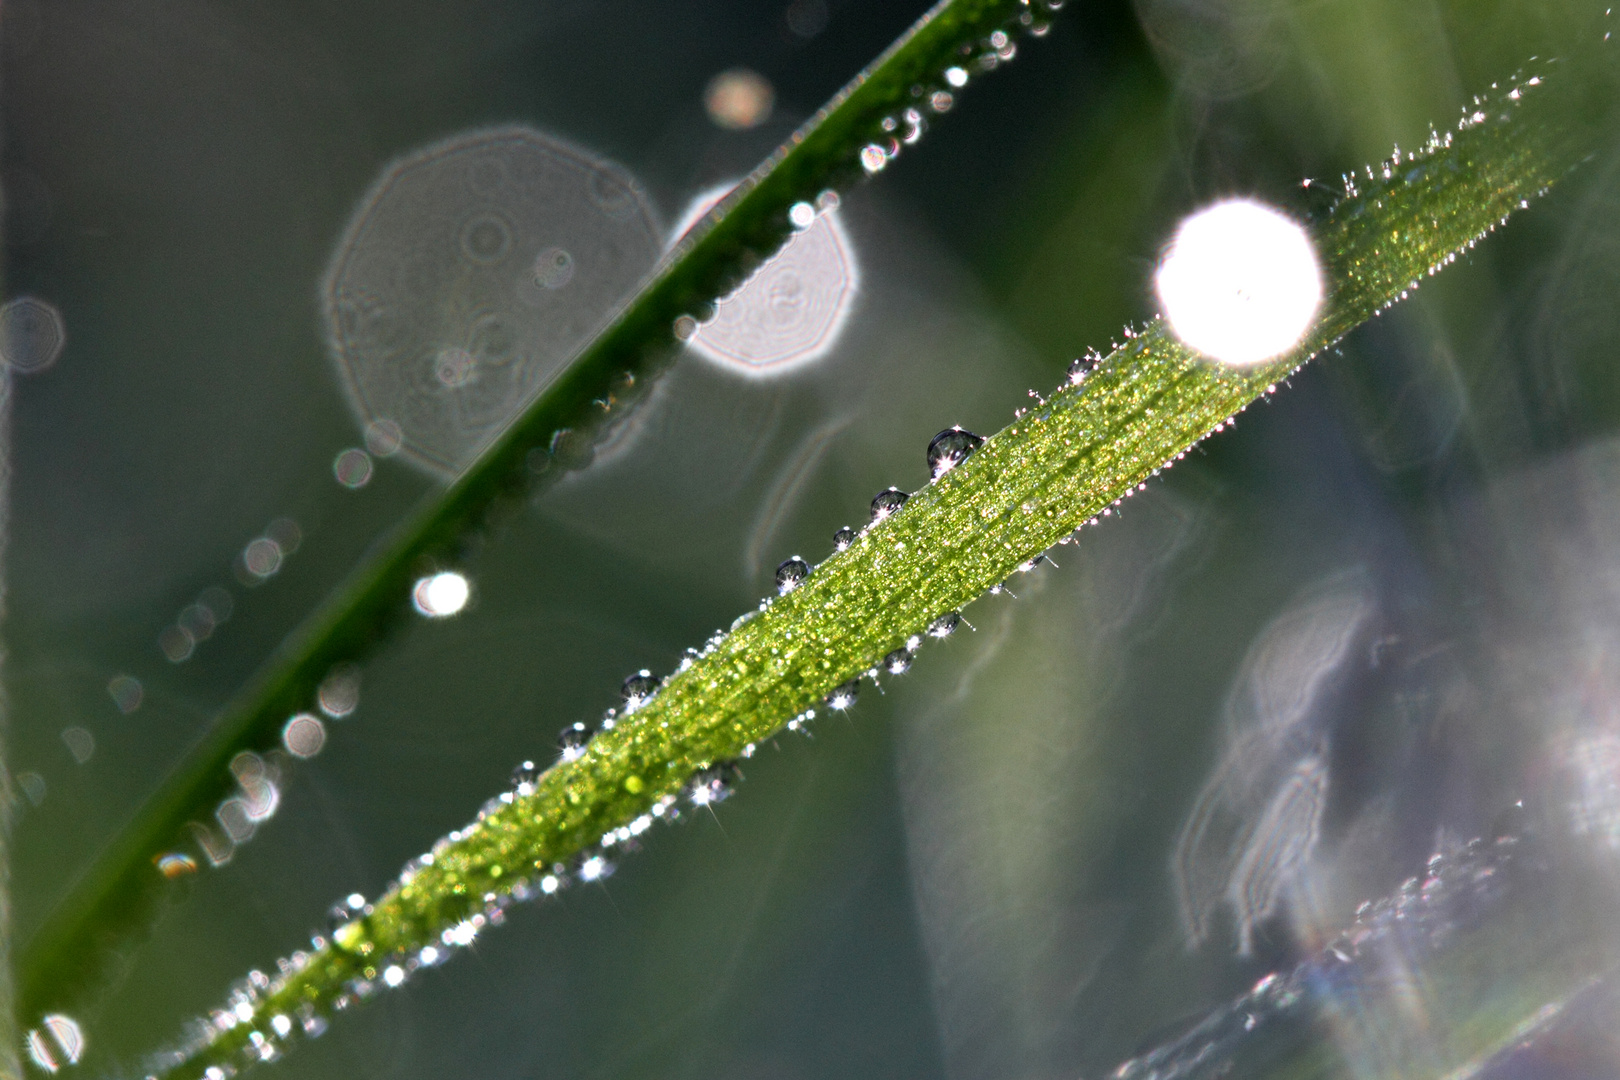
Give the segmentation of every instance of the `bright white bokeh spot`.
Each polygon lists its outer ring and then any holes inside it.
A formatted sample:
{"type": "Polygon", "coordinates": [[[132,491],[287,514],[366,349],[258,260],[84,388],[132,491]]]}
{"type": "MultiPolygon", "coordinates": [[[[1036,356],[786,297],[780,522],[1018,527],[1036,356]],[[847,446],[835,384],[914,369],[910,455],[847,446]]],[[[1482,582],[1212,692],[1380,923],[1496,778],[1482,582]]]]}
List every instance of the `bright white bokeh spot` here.
{"type": "Polygon", "coordinates": [[[430,617],[439,618],[455,615],[465,607],[470,597],[470,585],[467,578],[459,573],[446,571],[419,579],[413,590],[413,605],[420,614],[430,617]]]}
{"type": "Polygon", "coordinates": [[[1276,209],[1252,200],[1234,199],[1212,205],[1184,219],[1155,273],[1155,289],[1172,330],[1182,342],[1215,360],[1234,365],[1253,365],[1284,355],[1301,341],[1318,312],[1324,292],[1318,259],[1306,229],[1276,209]]]}
{"type": "MultiPolygon", "coordinates": [[[[780,250],[731,294],[717,301],[712,320],[678,326],[677,333],[694,352],[733,371],[756,377],[771,377],[824,357],[831,351],[847,322],[858,286],[858,274],[852,245],[834,207],[818,212],[810,204],[800,202],[789,209],[789,219],[796,230],[780,250]]],[[[734,185],[725,184],[699,195],[682,215],[671,236],[677,242],[729,193],[734,185]]]]}

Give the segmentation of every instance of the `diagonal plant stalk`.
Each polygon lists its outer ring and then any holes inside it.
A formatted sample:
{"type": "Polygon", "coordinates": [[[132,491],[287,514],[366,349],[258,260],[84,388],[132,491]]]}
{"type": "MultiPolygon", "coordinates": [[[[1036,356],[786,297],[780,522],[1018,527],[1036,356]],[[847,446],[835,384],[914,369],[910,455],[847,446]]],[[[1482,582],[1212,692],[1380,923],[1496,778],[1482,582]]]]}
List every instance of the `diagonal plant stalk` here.
{"type": "Polygon", "coordinates": [[[424,572],[463,558],[475,536],[546,474],[564,471],[589,452],[590,432],[625,410],[640,389],[674,357],[681,327],[739,284],[791,234],[790,208],[818,200],[880,170],[954,102],[964,83],[1012,58],[1021,35],[1042,36],[1063,0],[941,0],[774,153],[681,242],[641,292],[465,473],[376,544],[366,559],[275,653],[93,863],[22,952],[18,970],[19,1014],[27,1023],[54,1009],[67,1009],[108,981],[129,944],[149,927],[173,885],[153,865],[167,851],[197,850],[187,823],[210,820],[216,806],[236,789],[230,763],[238,753],[278,746],[280,729],[290,715],[313,706],[318,684],[338,665],[356,662],[376,648],[391,625],[407,615],[411,583],[424,572]]]}
{"type": "Polygon", "coordinates": [[[1549,64],[1476,102],[1455,130],[1433,137],[1422,151],[1345,179],[1345,196],[1312,227],[1328,285],[1324,309],[1307,338],[1290,354],[1258,368],[1236,369],[1211,363],[1177,341],[1163,321],[1155,321],[987,441],[780,596],[695,652],[661,687],[628,685],[630,707],[572,757],[488,804],[475,822],[441,839],[374,903],[349,911],[341,926],[281,962],[274,978],[255,972],[236,989],[228,1006],[196,1024],[187,1042],[154,1064],[165,1077],[221,1076],[256,1061],[274,1059],[298,1034],[318,1035],[336,1013],[468,944],[512,903],[553,893],[572,877],[593,880],[618,848],[677,811],[682,791],[701,803],[725,787],[727,763],[824,708],[848,708],[861,684],[895,657],[909,659],[926,633],[947,633],[960,608],[1128,496],[1312,357],[1416,288],[1579,163],[1597,143],[1612,91],[1607,51],[1601,48],[1583,64],[1549,64]]]}

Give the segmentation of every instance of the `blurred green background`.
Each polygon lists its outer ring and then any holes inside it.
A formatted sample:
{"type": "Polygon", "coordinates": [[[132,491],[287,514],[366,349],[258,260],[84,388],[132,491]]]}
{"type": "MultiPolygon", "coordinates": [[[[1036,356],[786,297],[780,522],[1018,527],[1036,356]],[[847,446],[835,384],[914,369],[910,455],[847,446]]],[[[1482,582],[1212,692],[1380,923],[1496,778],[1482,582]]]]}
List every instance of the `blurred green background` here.
{"type": "MultiPolygon", "coordinates": [[[[1481,937],[1407,952],[1408,990],[1373,979],[1338,1023],[1329,986],[1289,1044],[1329,1075],[1441,1075],[1608,969],[1620,937],[1600,903],[1620,866],[1620,392],[1620,140],[1561,188],[1202,449],[1124,513],[966,613],[971,624],[849,713],[760,749],[735,800],[654,834],[612,879],[516,914],[463,956],[349,1016],[265,1075],[717,1078],[1096,1076],[1324,946],[1355,913],[1525,800],[1538,824],[1533,904],[1512,892],[1468,926],[1535,946],[1504,973],[1481,937]],[[1173,851],[1212,776],[1240,836],[1260,827],[1274,778],[1308,753],[1328,762],[1328,797],[1303,859],[1287,866],[1246,956],[1226,898],[1195,948],[1178,913],[1173,851]],[[1327,594],[1355,606],[1338,653],[1293,641],[1327,594]],[[1288,729],[1258,743],[1247,734],[1287,692],[1298,698],[1288,729]],[[1457,1036],[1460,1016],[1487,1016],[1485,1037],[1457,1036]]],[[[638,176],[666,224],[698,193],[748,170],[923,11],[915,1],[493,0],[251,4],[230,0],[7,0],[0,13],[7,294],[44,297],[63,313],[68,345],[54,368],[12,381],[4,679],[15,803],[12,929],[19,944],[271,649],[436,481],[391,458],[357,491],[333,480],[333,456],[362,442],[323,335],[318,285],[355,205],[391,159],[470,128],[522,123],[585,146],[638,176]],[[735,66],[757,70],[775,90],[774,114],[753,130],[723,130],[705,113],[704,87],[735,66]],[[211,586],[232,592],[233,616],[180,664],[165,659],[158,635],[211,586]],[[232,571],[245,544],[285,517],[302,536],[277,575],[249,588],[232,571]],[[120,674],[140,680],[140,707],[122,713],[107,687],[120,674]]],[[[1594,31],[1593,4],[1403,0],[1077,1],[841,210],[862,276],[854,314],[830,356],[772,379],[745,380],[693,356],[678,363],[590,466],[546,491],[466,564],[475,602],[460,618],[413,626],[364,669],[360,710],[331,724],[325,753],[291,771],[277,816],[223,869],[203,872],[83,1024],[91,1054],[76,1072],[128,1076],[241,975],[299,947],[341,894],[376,894],[406,860],[473,816],[521,758],[550,759],[559,727],[598,715],[633,669],[661,671],[758,600],[787,555],[819,560],[881,487],[921,485],[928,438],[953,422],[987,434],[1081,353],[1151,315],[1153,260],[1180,214],[1221,195],[1256,194],[1301,214],[1321,207],[1342,173],[1454,123],[1469,95],[1594,31]]],[[[1620,1075],[1600,1011],[1586,1028],[1511,1076],[1620,1075]]]]}

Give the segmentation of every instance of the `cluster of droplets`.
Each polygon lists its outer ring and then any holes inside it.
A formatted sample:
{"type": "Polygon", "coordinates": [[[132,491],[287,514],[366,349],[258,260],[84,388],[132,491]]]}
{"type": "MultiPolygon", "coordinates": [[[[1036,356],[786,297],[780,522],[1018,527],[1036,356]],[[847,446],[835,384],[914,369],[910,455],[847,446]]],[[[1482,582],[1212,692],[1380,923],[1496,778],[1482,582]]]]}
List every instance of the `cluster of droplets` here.
{"type": "MultiPolygon", "coordinates": [[[[359,893],[345,898],[330,910],[326,929],[311,936],[310,947],[281,960],[275,977],[255,971],[233,988],[226,1006],[194,1025],[186,1044],[166,1053],[156,1066],[189,1060],[225,1034],[247,1025],[238,1058],[209,1065],[207,1080],[227,1080],[245,1066],[278,1058],[289,1039],[319,1037],[332,1016],[384,990],[404,986],[417,972],[443,964],[456,950],[470,946],[486,928],[502,924],[511,905],[551,897],[574,885],[599,883],[613,874],[618,858],[639,849],[643,835],[657,823],[679,821],[685,809],[710,808],[729,797],[741,777],[738,761],[712,762],[694,774],[677,794],[662,795],[640,816],[611,830],[570,859],[485,893],[477,910],[413,951],[370,961],[321,1007],[305,1002],[290,1013],[271,1008],[278,991],[329,948],[350,952],[363,944],[372,907],[359,893]]],[[[948,639],[965,621],[959,611],[948,611],[933,619],[867,668],[829,690],[819,705],[830,712],[844,712],[856,705],[863,681],[905,674],[928,639],[948,639]]],[[[557,736],[558,763],[576,762],[588,754],[592,739],[646,706],[661,691],[664,681],[644,668],[622,681],[619,706],[607,709],[595,725],[579,720],[562,729],[557,736]]],[[[402,888],[454,846],[472,838],[485,820],[536,792],[545,770],[530,758],[514,767],[509,789],[484,804],[473,823],[440,839],[429,852],[406,864],[398,880],[402,888]]],[[[776,568],[776,593],[681,658],[678,673],[714,653],[732,632],[808,581],[816,568],[796,554],[776,568]]],[[[958,425],[940,431],[928,444],[925,456],[931,483],[939,480],[973,455],[986,440],[958,425]]],[[[841,527],[832,535],[834,554],[849,550],[872,528],[903,510],[910,495],[892,486],[873,497],[866,527],[841,527]]],[[[1071,364],[1065,386],[1080,387],[1102,362],[1100,354],[1090,353],[1071,364]]],[[[785,722],[787,732],[804,732],[819,713],[812,706],[785,722]]],[[[1024,574],[1052,562],[1045,554],[1036,554],[1015,567],[1024,574]]],[[[240,773],[245,792],[259,774],[250,768],[240,773]]],[[[756,748],[751,742],[742,750],[742,758],[752,757],[756,748]]],[[[350,665],[344,665],[343,677],[355,677],[350,665]]],[[[1146,489],[1143,482],[1121,497],[1146,489]]],[[[991,594],[1011,593],[1001,584],[991,594]]],[[[1211,433],[1223,430],[1228,421],[1213,426],[1211,433]]],[[[1032,392],[1039,407],[1047,400],[1032,392]]]]}
{"type": "MultiPolygon", "coordinates": [[[[1176,1080],[1227,1075],[1239,1050],[1262,1028],[1296,1012],[1298,1007],[1315,996],[1330,995],[1350,983],[1384,978],[1390,962],[1384,951],[1395,949],[1405,961],[1440,952],[1459,931],[1475,925],[1501,904],[1513,883],[1512,869],[1524,860],[1526,838],[1511,826],[1494,829],[1495,834],[1430,854],[1423,873],[1407,879],[1391,894],[1360,905],[1350,926],[1313,955],[1289,971],[1268,973],[1243,995],[1211,1011],[1177,1038],[1124,1062],[1108,1075],[1116,1080],[1176,1080]]],[[[1522,813],[1522,805],[1516,805],[1513,814],[1522,813]]]]}
{"type": "Polygon", "coordinates": [[[1022,10],[1003,24],[977,40],[962,43],[945,67],[930,78],[914,83],[910,89],[911,104],[882,118],[878,123],[879,132],[859,150],[859,159],[864,173],[871,175],[883,170],[907,147],[917,144],[926,132],[930,118],[947,112],[954,107],[957,95],[977,76],[991,72],[1016,57],[1018,49],[1017,36],[1044,37],[1050,30],[1050,15],[1062,8],[1064,0],[1022,0],[1022,10]]]}
{"type": "MultiPolygon", "coordinates": [[[[1446,156],[1454,151],[1457,135],[1492,124],[1508,125],[1514,121],[1516,109],[1528,95],[1546,84],[1542,75],[1519,76],[1505,85],[1493,82],[1487,94],[1474,95],[1457,122],[1455,131],[1430,129],[1427,139],[1416,151],[1405,152],[1396,144],[1389,158],[1377,165],[1367,164],[1360,173],[1347,173],[1340,177],[1344,195],[1333,211],[1334,217],[1348,217],[1369,208],[1380,209],[1394,188],[1415,189],[1440,177],[1443,172],[1457,173],[1466,167],[1446,156]]],[[[1545,195],[1550,188],[1545,184],[1530,195],[1523,196],[1494,221],[1464,241],[1461,247],[1448,247],[1397,292],[1385,298],[1373,314],[1380,315],[1418,290],[1422,277],[1433,277],[1507,222],[1510,210],[1528,208],[1532,198],[1545,195]]],[[[1310,187],[1316,182],[1306,179],[1302,186],[1310,187]]]]}

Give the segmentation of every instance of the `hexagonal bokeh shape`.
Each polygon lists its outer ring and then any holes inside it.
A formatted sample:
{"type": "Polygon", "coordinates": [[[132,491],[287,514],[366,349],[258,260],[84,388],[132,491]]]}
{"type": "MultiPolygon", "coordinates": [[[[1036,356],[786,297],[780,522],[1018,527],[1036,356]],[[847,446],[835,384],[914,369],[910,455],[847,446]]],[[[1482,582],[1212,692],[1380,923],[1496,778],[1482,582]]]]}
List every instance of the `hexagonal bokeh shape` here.
{"type": "Polygon", "coordinates": [[[390,164],[359,207],[338,245],[322,291],[331,351],[361,425],[394,424],[408,458],[442,476],[456,476],[558,374],[650,272],[661,254],[661,235],[642,189],[624,170],[554,137],[521,126],[463,133],[390,164]]]}

